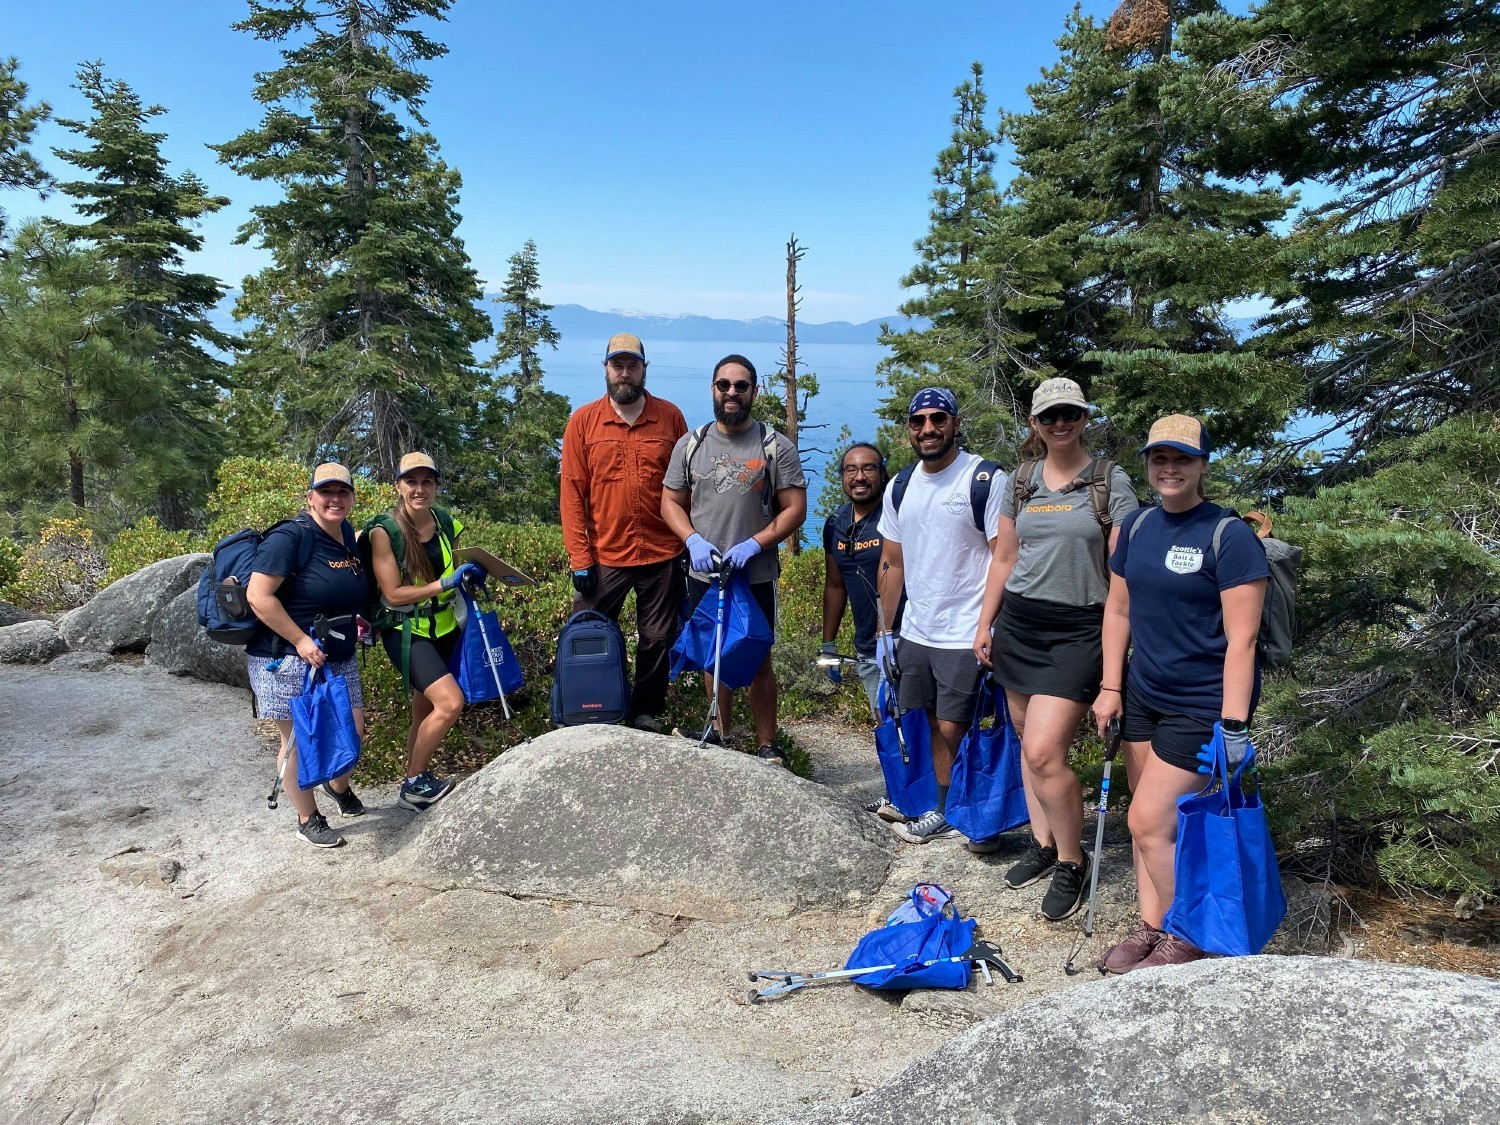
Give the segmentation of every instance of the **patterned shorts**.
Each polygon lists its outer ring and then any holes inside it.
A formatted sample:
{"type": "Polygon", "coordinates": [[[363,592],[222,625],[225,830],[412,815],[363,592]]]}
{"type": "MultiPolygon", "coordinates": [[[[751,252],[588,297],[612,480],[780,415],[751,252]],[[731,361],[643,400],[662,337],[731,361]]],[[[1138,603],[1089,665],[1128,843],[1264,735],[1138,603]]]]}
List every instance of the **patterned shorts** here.
{"type": "MultiPolygon", "coordinates": [[[[256,702],[256,714],[260,719],[291,721],[290,701],[303,693],[308,665],[294,654],[281,658],[279,670],[271,671],[269,667],[278,661],[270,658],[247,656],[249,678],[256,702]]],[[[352,707],[359,708],[363,705],[361,685],[357,655],[342,661],[329,660],[326,666],[327,674],[346,678],[352,707]]]]}

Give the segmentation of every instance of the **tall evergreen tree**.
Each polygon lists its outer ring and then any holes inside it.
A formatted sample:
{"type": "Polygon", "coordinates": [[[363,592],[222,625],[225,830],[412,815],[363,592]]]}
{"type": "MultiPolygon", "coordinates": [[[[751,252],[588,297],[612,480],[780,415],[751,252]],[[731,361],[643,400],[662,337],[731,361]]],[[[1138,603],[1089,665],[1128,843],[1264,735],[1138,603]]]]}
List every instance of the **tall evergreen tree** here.
{"type": "Polygon", "coordinates": [[[467,510],[478,509],[503,522],[557,522],[559,514],[560,438],[571,411],[567,398],[543,387],[542,347],[556,348],[561,337],[546,314],[554,307],[539,300],[541,286],[537,248],[529,239],[522,250],[511,256],[504,287],[494,302],[505,310],[496,339],[497,351],[487,367],[494,375],[476,403],[460,457],[456,496],[467,510]]]}
{"type": "Polygon", "coordinates": [[[45,224],[22,226],[0,268],[0,398],[7,406],[6,426],[0,430],[0,451],[8,465],[3,490],[10,505],[46,507],[67,499],[78,509],[98,510],[101,491],[138,504],[154,495],[161,481],[180,471],[181,452],[159,439],[149,420],[160,416],[167,394],[167,377],[148,359],[155,342],[153,330],[135,323],[122,312],[128,298],[103,251],[79,246],[45,224]]]}
{"type": "Polygon", "coordinates": [[[127,83],[107,80],[100,63],[82,65],[77,84],[94,110],[90,120],[58,119],[89,144],[86,148],[53,150],[59,158],[90,175],[91,179],[62,182],[58,189],[76,200],[75,210],[91,222],[55,224],[67,237],[92,241],[112,265],[125,299],[121,311],[129,324],[154,330],[153,359],[169,388],[159,413],[145,422],[180,453],[181,476],[161,480],[157,506],[162,523],[172,530],[186,526],[189,510],[206,496],[225,444],[217,412],[228,366],[208,349],[227,350],[231,341],[207,319],[225,289],[216,278],[184,269],[184,254],[201,250],[203,239],[194,229],[201,217],[225,207],[228,198],[210,195],[195,174],[171,175],[160,150],[166,134],[145,129],[146,123],[166,112],[160,105],[145,106],[127,83]]]}
{"type": "MultiPolygon", "coordinates": [[[[14,56],[0,61],[0,189],[32,188],[44,191],[51,185],[51,178],[29,149],[35,129],[50,116],[50,107],[45,101],[28,105],[29,86],[18,77],[20,63],[14,56]]],[[[0,208],[0,236],[4,235],[6,227],[5,211],[0,208]]]]}
{"type": "Polygon", "coordinates": [[[283,50],[281,68],[258,76],[255,96],[268,107],[261,125],[216,148],[223,160],[251,179],[274,181],[286,192],[280,202],[255,207],[239,241],[255,240],[271,252],[273,264],[247,280],[235,315],[254,321],[236,368],[235,421],[246,430],[252,448],[284,443],[308,459],[330,454],[392,474],[402,452],[420,446],[449,464],[456,454],[459,421],[472,402],[477,381],[470,347],[491,332],[488,317],[474,307],[481,287],[457,232],[460,175],[441,160],[419,110],[430,81],[414,67],[447,51],[411,25],[420,18],[442,19],[452,0],[252,0],[250,16],[234,26],[269,41],[301,40],[283,50]]]}

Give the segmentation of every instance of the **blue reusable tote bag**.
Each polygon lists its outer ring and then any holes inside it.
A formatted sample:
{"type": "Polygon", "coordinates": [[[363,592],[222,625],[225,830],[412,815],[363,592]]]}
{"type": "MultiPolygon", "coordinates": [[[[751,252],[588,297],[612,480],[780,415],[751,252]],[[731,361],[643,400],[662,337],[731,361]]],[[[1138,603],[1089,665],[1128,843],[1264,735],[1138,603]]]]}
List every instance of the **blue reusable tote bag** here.
{"type": "Polygon", "coordinates": [[[1221,729],[1215,724],[1213,740],[1209,745],[1214,755],[1213,773],[1205,790],[1179,798],[1174,898],[1163,922],[1163,929],[1205,951],[1228,956],[1257,954],[1267,945],[1285,915],[1287,907],[1265,812],[1258,793],[1245,794],[1240,779],[1255,757],[1253,747],[1233,774],[1229,775],[1221,729]]]}
{"type": "Polygon", "coordinates": [[[774,639],[771,628],[753,595],[742,571],[734,569],[727,578],[716,580],[698,603],[692,615],[684,625],[671,652],[670,679],[675,681],[682,672],[700,671],[712,676],[715,662],[715,636],[720,606],[719,583],[723,582],[723,637],[719,661],[719,683],[732,690],[748,687],[770,652],[774,639]]]}
{"type": "Polygon", "coordinates": [[[980,689],[973,723],[956,752],[945,816],[951,825],[971,840],[985,840],[1025,824],[1029,819],[1021,767],[1021,744],[1009,715],[1005,692],[986,682],[980,689]],[[993,710],[994,724],[985,728],[984,719],[993,710]]]}
{"type": "Polygon", "coordinates": [[[971,962],[961,961],[922,966],[923,962],[963,955],[974,944],[975,919],[960,919],[955,909],[950,905],[913,921],[891,924],[871,932],[861,939],[846,962],[845,969],[891,965],[896,967],[852,978],[855,983],[873,989],[966,988],[970,980],[971,962]]]}
{"type": "Polygon", "coordinates": [[[302,694],[290,700],[297,759],[297,786],[304,790],[312,789],[325,782],[348,773],[358,761],[361,746],[346,680],[341,676],[328,674],[325,667],[315,670],[309,664],[302,694]]]}
{"type": "Polygon", "coordinates": [[[898,719],[905,742],[906,757],[903,761],[901,742],[897,733],[898,722],[890,705],[890,686],[883,681],[879,698],[882,720],[874,731],[877,755],[890,801],[905,817],[916,818],[937,807],[938,791],[932,758],[929,728],[925,711],[921,709],[908,710],[898,719]]]}
{"type": "Polygon", "coordinates": [[[517,659],[497,616],[493,611],[481,611],[468,592],[464,591],[463,596],[467,612],[459,643],[450,659],[449,668],[469,704],[491,701],[520,690],[524,681],[517,659]]]}

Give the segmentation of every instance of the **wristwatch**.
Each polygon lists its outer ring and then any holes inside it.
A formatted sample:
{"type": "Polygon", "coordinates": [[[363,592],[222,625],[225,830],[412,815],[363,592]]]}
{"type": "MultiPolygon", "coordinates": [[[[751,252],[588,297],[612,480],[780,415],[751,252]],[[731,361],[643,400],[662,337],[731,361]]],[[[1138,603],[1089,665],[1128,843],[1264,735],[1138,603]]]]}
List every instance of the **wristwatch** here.
{"type": "Polygon", "coordinates": [[[1221,718],[1220,722],[1220,726],[1223,732],[1227,734],[1234,733],[1242,733],[1248,731],[1248,723],[1242,720],[1227,718],[1221,718]]]}

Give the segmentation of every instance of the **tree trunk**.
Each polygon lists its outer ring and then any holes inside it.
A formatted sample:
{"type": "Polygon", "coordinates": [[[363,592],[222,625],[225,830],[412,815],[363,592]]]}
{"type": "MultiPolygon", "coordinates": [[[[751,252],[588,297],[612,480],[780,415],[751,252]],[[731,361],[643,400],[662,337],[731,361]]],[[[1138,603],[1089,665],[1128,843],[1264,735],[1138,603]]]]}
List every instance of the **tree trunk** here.
{"type": "MultiPolygon", "coordinates": [[[[797,365],[796,326],[796,316],[800,302],[796,277],[797,264],[805,252],[798,244],[793,233],[787,244],[786,298],[787,302],[787,337],[785,363],[785,407],[786,419],[785,432],[795,449],[799,447],[799,416],[796,373],[797,365]]],[[[800,532],[790,537],[788,549],[792,555],[800,554],[800,532]]]]}

